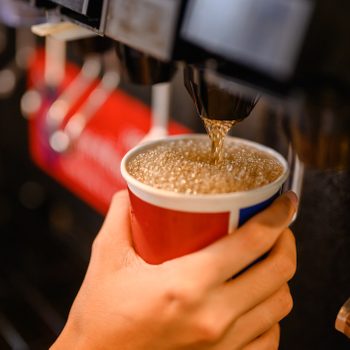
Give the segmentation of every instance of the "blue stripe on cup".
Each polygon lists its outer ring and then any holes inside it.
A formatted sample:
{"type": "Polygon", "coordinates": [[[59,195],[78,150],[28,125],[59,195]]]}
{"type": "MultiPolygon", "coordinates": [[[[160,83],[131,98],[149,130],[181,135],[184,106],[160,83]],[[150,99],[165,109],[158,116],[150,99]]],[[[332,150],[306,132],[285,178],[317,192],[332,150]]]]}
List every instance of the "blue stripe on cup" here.
{"type": "Polygon", "coordinates": [[[280,192],[278,192],[270,198],[260,203],[253,206],[248,207],[240,209],[239,216],[239,226],[243,225],[243,224],[253,216],[259,212],[265,209],[279,196],[280,192]]]}

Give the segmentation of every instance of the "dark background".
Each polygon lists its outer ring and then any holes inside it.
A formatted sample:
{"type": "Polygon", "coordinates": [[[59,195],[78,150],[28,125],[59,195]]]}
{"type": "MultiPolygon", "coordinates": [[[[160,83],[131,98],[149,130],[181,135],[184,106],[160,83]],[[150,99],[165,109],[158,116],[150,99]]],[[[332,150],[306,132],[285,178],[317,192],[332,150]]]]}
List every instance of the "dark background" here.
{"type": "MultiPolygon", "coordinates": [[[[53,342],[63,325],[71,304],[83,278],[89,257],[90,245],[102,222],[102,217],[40,171],[30,160],[28,151],[27,122],[20,114],[20,98],[25,90],[25,73],[19,77],[16,88],[9,96],[0,98],[0,349],[46,349],[53,342]]],[[[350,174],[346,172],[341,173],[307,170],[305,178],[305,183],[299,216],[293,227],[297,240],[299,265],[297,273],[291,284],[295,304],[293,312],[282,324],[282,350],[341,350],[350,349],[350,341],[334,329],[334,323],[338,310],[350,295],[350,174]]],[[[251,137],[256,132],[260,141],[270,144],[279,143],[280,133],[278,126],[279,121],[270,116],[260,120],[252,118],[236,131],[243,134],[248,129],[251,137]]],[[[0,28],[8,38],[6,48],[0,55],[0,70],[4,69],[12,60],[14,53],[14,30],[0,28]]]]}

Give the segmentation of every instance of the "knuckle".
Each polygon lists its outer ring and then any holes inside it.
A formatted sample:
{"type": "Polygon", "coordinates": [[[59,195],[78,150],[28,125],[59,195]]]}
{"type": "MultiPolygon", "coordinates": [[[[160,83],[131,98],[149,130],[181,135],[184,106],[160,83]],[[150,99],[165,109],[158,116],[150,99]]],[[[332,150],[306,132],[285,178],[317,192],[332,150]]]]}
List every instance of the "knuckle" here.
{"type": "Polygon", "coordinates": [[[180,310],[187,309],[195,306],[199,304],[200,300],[200,291],[196,290],[189,284],[185,285],[186,284],[178,285],[170,284],[163,290],[163,299],[168,307],[170,307],[177,312],[180,310]]]}
{"type": "Polygon", "coordinates": [[[261,223],[256,222],[252,222],[249,226],[249,230],[250,234],[246,236],[247,238],[246,237],[247,244],[250,250],[251,249],[257,251],[261,251],[266,250],[270,248],[271,243],[269,240],[269,235],[266,235],[265,228],[261,223]]]}
{"type": "Polygon", "coordinates": [[[282,314],[282,317],[284,317],[288,315],[291,311],[293,307],[293,299],[291,294],[289,290],[289,288],[283,288],[281,294],[279,298],[279,308],[282,314]]]}
{"type": "Polygon", "coordinates": [[[217,319],[211,318],[201,318],[201,319],[197,321],[195,328],[195,333],[197,334],[197,338],[200,343],[210,344],[214,344],[220,341],[224,334],[224,330],[220,323],[217,319]]]}
{"type": "Polygon", "coordinates": [[[273,272],[282,278],[282,279],[287,281],[291,279],[294,275],[296,271],[296,264],[295,259],[287,255],[284,255],[280,254],[279,256],[275,258],[273,262],[272,267],[273,272]]]}

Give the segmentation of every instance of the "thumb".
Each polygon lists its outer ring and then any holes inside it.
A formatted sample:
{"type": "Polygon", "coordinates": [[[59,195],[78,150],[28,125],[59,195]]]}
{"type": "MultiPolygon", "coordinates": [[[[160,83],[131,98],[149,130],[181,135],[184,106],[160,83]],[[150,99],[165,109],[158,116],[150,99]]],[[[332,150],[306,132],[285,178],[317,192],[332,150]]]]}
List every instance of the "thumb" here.
{"type": "Polygon", "coordinates": [[[113,250],[115,254],[122,249],[128,248],[132,248],[132,243],[130,221],[130,205],[128,193],[126,190],[118,192],[113,196],[110,207],[100,231],[93,245],[98,245],[101,243],[105,251],[113,250]]]}

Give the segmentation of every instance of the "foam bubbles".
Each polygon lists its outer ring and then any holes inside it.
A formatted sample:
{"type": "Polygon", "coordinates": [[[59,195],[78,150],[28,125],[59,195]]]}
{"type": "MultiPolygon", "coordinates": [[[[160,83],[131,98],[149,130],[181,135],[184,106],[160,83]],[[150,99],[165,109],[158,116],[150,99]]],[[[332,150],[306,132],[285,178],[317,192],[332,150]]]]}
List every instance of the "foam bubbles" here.
{"type": "Polygon", "coordinates": [[[239,144],[229,140],[225,143],[222,152],[220,162],[213,162],[211,151],[211,143],[208,137],[208,140],[196,139],[173,140],[158,144],[154,147],[141,152],[129,160],[127,167],[128,172],[138,180],[153,187],[174,192],[193,194],[202,194],[225,193],[250,190],[270,183],[277,179],[283,172],[283,166],[276,158],[253,147],[239,144]]]}

